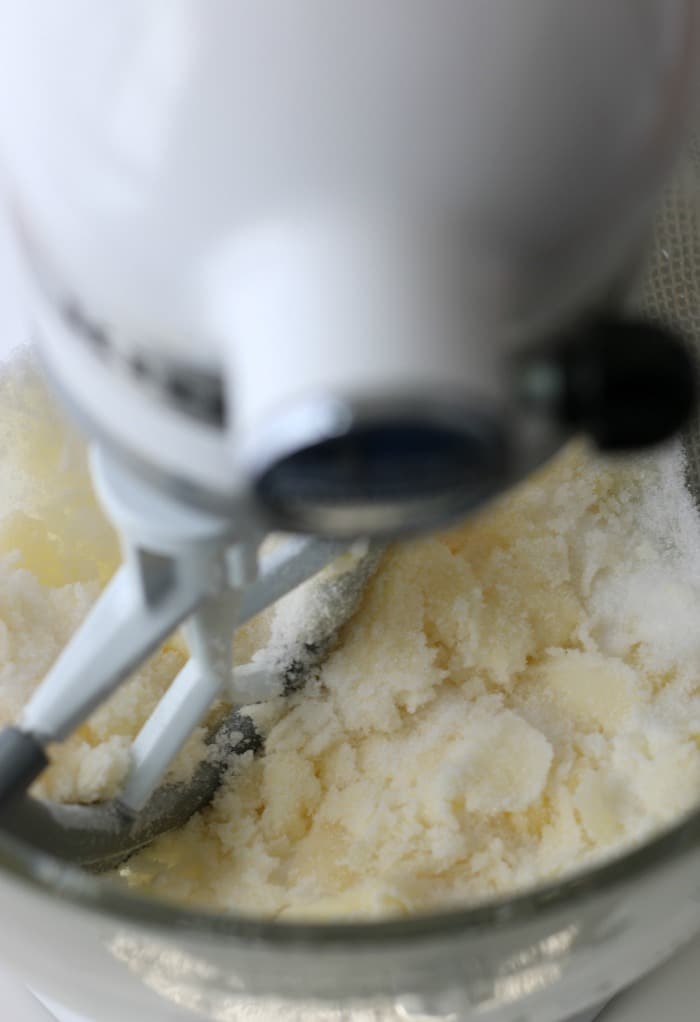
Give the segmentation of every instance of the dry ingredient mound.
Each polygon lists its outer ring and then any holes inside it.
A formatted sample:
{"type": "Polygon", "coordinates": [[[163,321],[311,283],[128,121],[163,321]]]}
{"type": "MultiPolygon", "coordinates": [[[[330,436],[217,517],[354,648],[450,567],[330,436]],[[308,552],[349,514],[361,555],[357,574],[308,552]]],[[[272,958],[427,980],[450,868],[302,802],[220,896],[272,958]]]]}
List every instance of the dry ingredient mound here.
{"type": "Polygon", "coordinates": [[[561,455],[547,470],[482,514],[443,535],[398,546],[387,555],[358,612],[314,685],[276,707],[278,718],[268,729],[265,755],[238,762],[210,808],[193,818],[181,832],[161,838],[124,868],[126,879],[157,894],[210,907],[295,918],[402,915],[511,892],[553,878],[640,841],[689,810],[700,800],[700,532],[696,511],[685,485],[680,450],[607,468],[576,445],[561,455]]]}
{"type": "MultiPolygon", "coordinates": [[[[122,868],[122,879],[146,893],[200,905],[268,916],[315,918],[407,914],[507,893],[563,874],[637,843],[680,817],[700,800],[700,524],[684,482],[680,450],[610,466],[573,445],[539,476],[478,516],[439,536],[390,549],[334,653],[302,693],[252,708],[266,741],[265,755],[237,760],[211,806],[178,832],[164,836],[122,868]]],[[[116,566],[118,545],[92,497],[82,444],[52,407],[30,362],[20,361],[0,381],[0,724],[13,720],[116,566]]],[[[175,636],[65,744],[53,749],[53,762],[36,791],[55,799],[86,802],[115,794],[127,768],[129,743],[185,660],[185,645],[175,636]]],[[[288,629],[290,603],[248,626],[236,645],[243,663],[279,630],[288,629]]],[[[184,776],[202,752],[200,728],[175,767],[184,776]]]]}

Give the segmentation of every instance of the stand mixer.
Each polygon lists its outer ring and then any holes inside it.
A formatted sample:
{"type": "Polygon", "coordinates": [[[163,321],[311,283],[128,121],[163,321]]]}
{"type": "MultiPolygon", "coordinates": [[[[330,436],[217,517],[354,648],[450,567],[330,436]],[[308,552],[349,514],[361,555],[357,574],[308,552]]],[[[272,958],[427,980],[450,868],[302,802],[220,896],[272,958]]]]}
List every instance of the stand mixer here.
{"type": "MultiPolygon", "coordinates": [[[[238,705],[269,693],[270,679],[232,675],[231,640],[237,624],[340,557],[346,559],[320,588],[334,625],[302,636],[310,671],[356,603],[383,540],[461,517],[539,467],[575,431],[584,431],[606,450],[624,450],[664,440],[683,425],[694,403],[693,371],[683,345],[660,323],[639,321],[626,311],[656,202],[685,139],[699,68],[700,7],[692,0],[635,0],[563,5],[559,1],[409,0],[210,2],[27,2],[6,7],[0,50],[0,134],[10,214],[23,263],[37,346],[49,379],[93,440],[93,476],[103,504],[124,538],[125,563],[29,703],[18,725],[0,734],[0,786],[4,826],[55,854],[97,869],[112,865],[161,830],[182,822],[213,794],[217,771],[182,791],[160,786],[171,760],[217,697],[238,705]],[[135,742],[127,785],[114,805],[94,807],[49,807],[22,796],[47,763],[46,746],[67,736],[170,632],[186,622],[190,659],[135,742]],[[295,534],[265,559],[258,557],[263,538],[276,531],[295,534]]],[[[226,755],[257,741],[234,713],[226,755]]]]}

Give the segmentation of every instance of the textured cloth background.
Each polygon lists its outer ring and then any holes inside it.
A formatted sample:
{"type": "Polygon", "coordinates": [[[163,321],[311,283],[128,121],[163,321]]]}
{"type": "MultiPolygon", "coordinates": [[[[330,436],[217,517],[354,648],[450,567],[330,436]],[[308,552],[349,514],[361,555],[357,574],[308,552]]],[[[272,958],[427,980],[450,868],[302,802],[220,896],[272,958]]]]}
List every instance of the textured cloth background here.
{"type": "MultiPolygon", "coordinates": [[[[700,382],[700,239],[699,222],[700,200],[700,133],[692,141],[666,194],[656,221],[644,293],[643,307],[654,317],[677,326],[692,346],[696,359],[700,382]]],[[[700,414],[685,434],[685,443],[688,459],[688,482],[696,499],[700,505],[700,414]]]]}

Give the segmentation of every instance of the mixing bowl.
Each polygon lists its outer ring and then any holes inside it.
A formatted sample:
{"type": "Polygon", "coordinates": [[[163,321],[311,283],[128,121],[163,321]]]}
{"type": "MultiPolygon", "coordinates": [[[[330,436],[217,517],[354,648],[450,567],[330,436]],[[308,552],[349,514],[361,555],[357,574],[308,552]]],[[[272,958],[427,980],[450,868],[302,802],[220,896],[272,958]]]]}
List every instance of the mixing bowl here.
{"type": "MultiPolygon", "coordinates": [[[[559,1022],[608,998],[668,956],[700,929],[700,815],[698,811],[647,845],[586,872],[521,895],[444,914],[373,923],[303,924],[265,922],[183,909],[134,895],[112,880],[90,876],[0,834],[0,893],[3,909],[0,954],[36,990],[97,1022],[147,1019],[151,1022],[198,1017],[226,1022],[240,1019],[371,1020],[409,1019],[489,1020],[500,1022],[559,1022]]],[[[700,339],[700,262],[695,205],[700,149],[696,144],[682,165],[656,228],[651,269],[642,301],[653,314],[673,319],[692,339],[700,339]]],[[[698,458],[695,429],[687,441],[694,488],[698,458]]]]}
{"type": "Polygon", "coordinates": [[[224,1022],[253,1017],[268,1020],[299,1018],[325,1020],[347,1018],[370,1019],[489,1019],[495,1022],[561,1022],[583,1008],[604,1000],[658,963],[700,929],[700,812],[648,846],[586,874],[518,897],[451,913],[381,923],[304,925],[259,922],[185,910],[130,895],[111,882],[84,875],[6,839],[0,843],[0,886],[5,924],[0,930],[0,956],[16,968],[32,987],[98,1022],[122,1022],[127,1017],[162,1022],[180,1017],[172,1008],[224,1022]]]}

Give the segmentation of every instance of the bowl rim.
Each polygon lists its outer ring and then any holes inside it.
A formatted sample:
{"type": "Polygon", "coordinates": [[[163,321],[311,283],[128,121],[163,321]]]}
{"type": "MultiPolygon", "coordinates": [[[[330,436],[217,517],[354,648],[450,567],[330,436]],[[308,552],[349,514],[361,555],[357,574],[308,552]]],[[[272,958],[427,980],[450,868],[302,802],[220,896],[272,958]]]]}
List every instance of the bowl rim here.
{"type": "Polygon", "coordinates": [[[404,945],[429,938],[468,936],[544,919],[560,909],[628,885],[662,870],[673,862],[700,849],[700,807],[696,808],[675,824],[645,842],[587,868],[582,868],[557,881],[547,882],[511,895],[485,899],[465,906],[424,912],[408,917],[327,921],[278,920],[189,907],[135,892],[113,878],[94,875],[40,851],[0,829],[0,869],[16,881],[39,892],[95,914],[111,916],[117,923],[137,925],[154,933],[163,930],[185,936],[227,938],[233,946],[237,943],[264,945],[266,949],[298,947],[318,950],[335,946],[363,951],[374,944],[404,945]]]}

